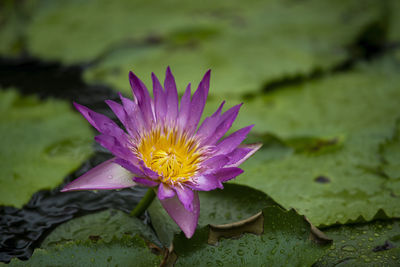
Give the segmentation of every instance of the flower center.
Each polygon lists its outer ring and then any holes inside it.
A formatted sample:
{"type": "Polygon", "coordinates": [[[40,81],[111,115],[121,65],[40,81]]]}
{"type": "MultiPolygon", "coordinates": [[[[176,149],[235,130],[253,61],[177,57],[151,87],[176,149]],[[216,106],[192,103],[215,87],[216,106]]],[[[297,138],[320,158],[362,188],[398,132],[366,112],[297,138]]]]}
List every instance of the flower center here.
{"type": "Polygon", "coordinates": [[[152,131],[149,135],[144,136],[137,147],[137,154],[149,168],[160,175],[160,179],[162,182],[172,184],[186,182],[194,175],[195,175],[199,168],[199,164],[202,160],[202,153],[197,149],[198,147],[197,143],[194,139],[188,138],[184,135],[180,135],[176,131],[165,129],[163,130],[157,129],[152,131]]]}

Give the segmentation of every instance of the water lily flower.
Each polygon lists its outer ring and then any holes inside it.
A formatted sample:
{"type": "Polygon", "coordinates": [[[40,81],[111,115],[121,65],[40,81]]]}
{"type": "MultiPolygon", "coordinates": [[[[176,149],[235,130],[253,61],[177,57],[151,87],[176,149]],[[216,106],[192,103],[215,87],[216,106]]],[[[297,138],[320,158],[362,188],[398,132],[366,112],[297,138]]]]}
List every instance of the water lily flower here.
{"type": "Polygon", "coordinates": [[[179,102],[175,80],[168,66],[163,88],[156,76],[152,72],[153,99],[143,83],[133,72],[129,73],[130,84],[133,90],[134,100],[120,96],[122,105],[109,99],[105,101],[121,122],[126,131],[120,128],[113,120],[74,102],[75,107],[101,134],[95,137],[96,141],[111,152],[115,157],[99,165],[64,187],[62,191],[85,190],[118,189],[140,185],[152,188],[164,208],[189,239],[194,234],[198,221],[200,207],[198,191],[208,191],[223,187],[223,183],[234,178],[244,171],[237,167],[258,150],[262,144],[245,145],[241,144],[254,125],[240,129],[224,138],[238,114],[241,104],[233,107],[222,113],[224,101],[215,113],[205,119],[198,128],[208,94],[210,79],[210,70],[205,74],[192,97],[190,83],[179,102]]]}

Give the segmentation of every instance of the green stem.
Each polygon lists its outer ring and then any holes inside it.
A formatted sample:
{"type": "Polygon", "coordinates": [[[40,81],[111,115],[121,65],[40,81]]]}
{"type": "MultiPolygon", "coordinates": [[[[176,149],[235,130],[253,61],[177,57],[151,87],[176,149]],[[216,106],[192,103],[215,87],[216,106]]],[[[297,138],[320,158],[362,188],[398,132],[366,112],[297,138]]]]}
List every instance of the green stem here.
{"type": "Polygon", "coordinates": [[[150,187],[144,196],[130,214],[132,216],[139,217],[148,207],[152,202],[154,198],[156,195],[154,189],[151,188],[150,187]]]}

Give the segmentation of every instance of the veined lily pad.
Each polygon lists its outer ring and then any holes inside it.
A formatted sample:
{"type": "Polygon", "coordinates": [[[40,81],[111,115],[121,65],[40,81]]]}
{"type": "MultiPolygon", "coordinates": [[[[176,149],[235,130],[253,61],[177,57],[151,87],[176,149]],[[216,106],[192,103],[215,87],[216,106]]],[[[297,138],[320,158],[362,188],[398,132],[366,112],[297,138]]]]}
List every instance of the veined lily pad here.
{"type": "Polygon", "coordinates": [[[40,101],[35,96],[23,97],[19,96],[17,92],[12,90],[0,91],[0,140],[1,144],[0,163],[0,205],[6,205],[22,207],[36,191],[43,189],[49,189],[61,183],[65,176],[78,167],[92,152],[91,146],[93,135],[87,123],[77,113],[73,112],[69,104],[63,101],[55,100],[40,101]]]}
{"type": "Polygon", "coordinates": [[[85,216],[70,221],[61,225],[52,232],[44,241],[41,248],[35,250],[33,255],[28,261],[12,260],[9,266],[64,266],[68,265],[79,266],[113,266],[117,265],[122,266],[159,266],[161,259],[160,250],[158,255],[151,252],[147,242],[156,240],[155,236],[150,227],[145,225],[138,219],[130,216],[120,211],[112,210],[105,211],[85,216]]]}
{"type": "Polygon", "coordinates": [[[122,211],[111,210],[104,211],[84,216],[71,220],[59,226],[54,230],[46,238],[41,245],[41,247],[46,249],[58,244],[71,241],[101,240],[107,243],[111,242],[114,239],[118,240],[123,238],[123,236],[129,235],[133,236],[137,234],[141,235],[144,239],[150,241],[155,244],[159,244],[157,238],[149,226],[144,224],[138,218],[130,216],[122,211]]]}
{"type": "MultiPolygon", "coordinates": [[[[246,186],[231,184],[225,184],[223,190],[218,189],[210,192],[200,192],[200,208],[201,208],[198,227],[202,227],[208,224],[222,224],[231,223],[245,219],[257,213],[266,206],[277,205],[273,200],[260,191],[246,186]]],[[[160,239],[167,248],[170,245],[174,234],[180,232],[180,230],[175,223],[169,216],[159,202],[156,199],[149,208],[149,211],[153,225],[160,239]]]]}
{"type": "Polygon", "coordinates": [[[12,260],[8,266],[72,266],[117,266],[138,266],[142,267],[153,266],[159,266],[161,261],[160,257],[151,253],[146,245],[145,241],[137,235],[132,237],[124,237],[119,240],[112,240],[109,244],[102,241],[95,242],[91,241],[66,242],[60,245],[53,246],[48,249],[36,249],[31,258],[27,261],[12,260]]]}
{"type": "Polygon", "coordinates": [[[294,266],[311,266],[324,252],[324,245],[320,245],[310,240],[310,236],[313,236],[310,224],[293,210],[289,211],[285,211],[279,207],[275,206],[264,208],[261,216],[263,220],[260,224],[249,226],[240,236],[240,227],[236,230],[239,235],[232,239],[226,236],[228,230],[223,231],[217,227],[206,226],[197,230],[192,239],[186,239],[182,233],[176,236],[174,240],[174,252],[177,258],[174,266],[197,266],[201,265],[218,266],[283,266],[287,265],[294,266]],[[253,228],[261,228],[261,234],[245,233],[253,228]],[[214,239],[215,235],[218,239],[214,239]]]}
{"type": "Polygon", "coordinates": [[[398,266],[400,263],[400,224],[399,220],[387,220],[385,221],[377,221],[368,223],[348,225],[336,226],[324,229],[324,233],[328,236],[333,239],[333,243],[322,258],[313,266],[317,267],[328,266],[390,266],[398,266]]]}
{"type": "MultiPolygon", "coordinates": [[[[239,128],[249,124],[249,120],[256,125],[253,131],[258,132],[260,142],[264,133],[271,133],[281,141],[281,147],[273,150],[284,152],[278,156],[272,157],[266,142],[263,149],[255,154],[252,159],[241,165],[245,171],[235,182],[248,185],[263,191],[286,208],[295,208],[310,219],[314,225],[327,225],[355,220],[360,216],[367,220],[372,219],[378,210],[383,209],[389,217],[400,217],[400,209],[398,203],[400,188],[398,179],[387,179],[380,174],[381,164],[380,146],[392,137],[396,122],[400,115],[399,107],[400,99],[400,80],[395,59],[387,58],[367,66],[363,65],[350,72],[331,76],[273,92],[246,102],[239,114],[238,121],[235,127],[239,128]]],[[[394,157],[397,144],[389,144],[392,157],[394,157]]],[[[394,164],[396,159],[390,160],[394,164]]]]}

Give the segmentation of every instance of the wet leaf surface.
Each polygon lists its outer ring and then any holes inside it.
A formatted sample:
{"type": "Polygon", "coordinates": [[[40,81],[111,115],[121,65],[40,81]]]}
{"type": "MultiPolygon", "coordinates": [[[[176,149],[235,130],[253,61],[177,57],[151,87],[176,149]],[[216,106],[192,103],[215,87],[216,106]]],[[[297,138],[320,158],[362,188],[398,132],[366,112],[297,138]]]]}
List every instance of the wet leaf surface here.
{"type": "Polygon", "coordinates": [[[78,266],[119,265],[123,266],[135,264],[135,266],[159,266],[161,259],[161,251],[154,250],[157,254],[152,253],[150,248],[148,242],[157,240],[151,228],[140,220],[120,211],[114,210],[107,210],[105,211],[81,217],[69,221],[57,227],[42,243],[41,248],[37,249],[28,261],[12,260],[9,266],[60,266],[71,265],[78,266]]]}
{"type": "Polygon", "coordinates": [[[190,265],[215,266],[282,266],[286,265],[297,266],[311,266],[324,252],[324,246],[313,243],[310,239],[311,228],[309,223],[305,221],[303,217],[297,214],[294,210],[286,211],[276,206],[273,206],[263,209],[263,216],[264,220],[263,227],[264,231],[261,235],[257,235],[244,233],[243,235],[234,239],[225,238],[221,238],[217,244],[213,245],[208,244],[208,238],[213,229],[206,226],[198,229],[192,239],[188,240],[182,234],[175,236],[174,243],[174,252],[178,255],[174,266],[186,266],[190,265]]]}
{"type": "MultiPolygon", "coordinates": [[[[225,224],[234,222],[245,219],[257,213],[266,206],[277,205],[273,200],[263,193],[255,189],[245,186],[230,184],[225,184],[223,190],[220,189],[208,192],[199,192],[200,202],[200,207],[199,228],[208,224],[225,224]]],[[[149,213],[152,221],[152,224],[160,239],[167,248],[170,245],[174,234],[180,232],[180,230],[173,220],[169,216],[158,201],[153,202],[149,209],[149,213]]]]}
{"type": "Polygon", "coordinates": [[[62,224],[52,231],[50,235],[45,238],[40,247],[46,249],[58,244],[70,241],[82,241],[89,240],[96,241],[101,240],[107,243],[111,242],[114,239],[120,239],[125,235],[133,235],[138,234],[146,240],[157,243],[157,238],[151,229],[149,225],[144,224],[142,221],[135,217],[130,216],[122,211],[114,210],[106,210],[104,211],[80,217],[74,219],[62,224]]]}
{"type": "Polygon", "coordinates": [[[327,250],[325,255],[313,266],[317,267],[324,266],[396,266],[400,265],[400,225],[399,220],[393,220],[381,221],[379,220],[371,223],[356,224],[340,226],[335,226],[324,230],[325,234],[334,240],[332,245],[327,250]]]}
{"type": "MultiPolygon", "coordinates": [[[[399,190],[399,182],[395,179],[386,179],[381,173],[380,146],[393,136],[397,120],[400,116],[399,110],[400,94],[397,61],[390,57],[368,65],[361,66],[353,71],[338,75],[327,77],[298,86],[292,86],[248,101],[238,118],[237,128],[244,127],[250,120],[256,123],[254,130],[260,134],[254,140],[265,142],[263,149],[254,155],[252,159],[243,164],[244,172],[235,182],[258,188],[269,195],[286,208],[296,208],[300,213],[306,215],[315,225],[327,225],[355,220],[360,216],[367,220],[371,220],[380,208],[390,217],[399,217],[400,213],[398,202],[399,190]],[[263,139],[262,132],[267,132],[280,139],[280,143],[275,140],[263,139]]],[[[390,144],[391,163],[383,168],[396,168],[397,143],[390,144]]]]}

